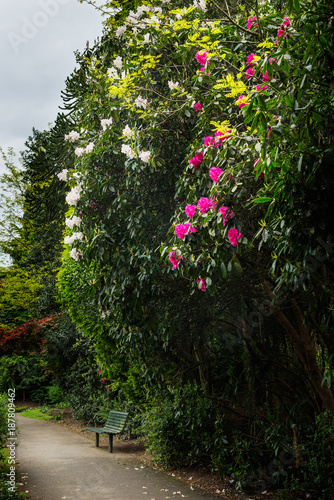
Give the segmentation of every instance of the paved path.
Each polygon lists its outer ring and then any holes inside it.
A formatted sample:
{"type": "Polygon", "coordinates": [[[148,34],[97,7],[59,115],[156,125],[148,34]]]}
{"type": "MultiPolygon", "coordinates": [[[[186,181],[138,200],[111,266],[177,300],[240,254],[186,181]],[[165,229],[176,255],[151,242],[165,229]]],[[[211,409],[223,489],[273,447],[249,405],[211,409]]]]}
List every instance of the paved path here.
{"type": "Polygon", "coordinates": [[[117,452],[117,446],[114,447],[114,453],[110,454],[105,446],[95,447],[95,437],[92,441],[65,428],[55,422],[37,420],[23,417],[19,414],[17,418],[20,431],[18,438],[19,444],[17,449],[18,469],[23,476],[27,476],[24,490],[29,490],[32,500],[157,500],[185,498],[192,500],[217,500],[217,497],[205,493],[198,489],[193,490],[187,485],[161,472],[155,470],[142,464],[126,454],[117,452]]]}

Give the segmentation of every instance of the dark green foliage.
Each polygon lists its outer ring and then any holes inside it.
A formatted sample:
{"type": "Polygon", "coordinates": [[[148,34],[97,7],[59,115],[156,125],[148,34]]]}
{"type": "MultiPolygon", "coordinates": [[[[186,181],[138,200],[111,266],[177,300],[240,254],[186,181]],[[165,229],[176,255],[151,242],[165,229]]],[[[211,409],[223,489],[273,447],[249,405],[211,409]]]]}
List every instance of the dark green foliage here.
{"type": "Polygon", "coordinates": [[[150,449],[153,453],[156,461],[167,467],[179,467],[197,464],[208,464],[214,448],[214,439],[216,415],[212,401],[206,398],[202,389],[194,384],[187,384],[182,389],[175,388],[165,395],[165,399],[153,401],[152,408],[145,415],[143,426],[144,432],[148,439],[150,449]]]}

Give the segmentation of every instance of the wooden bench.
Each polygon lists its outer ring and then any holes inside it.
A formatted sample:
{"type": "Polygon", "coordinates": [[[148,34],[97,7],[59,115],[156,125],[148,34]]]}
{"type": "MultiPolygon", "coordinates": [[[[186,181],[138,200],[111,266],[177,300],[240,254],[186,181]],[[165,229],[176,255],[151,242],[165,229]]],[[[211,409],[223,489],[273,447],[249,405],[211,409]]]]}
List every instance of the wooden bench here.
{"type": "Polygon", "coordinates": [[[113,449],[113,435],[122,431],[125,425],[128,415],[128,413],[116,411],[110,411],[107,421],[104,427],[100,428],[95,428],[89,427],[86,429],[96,433],[96,447],[99,447],[99,434],[109,434],[109,452],[112,453],[113,449]]]}

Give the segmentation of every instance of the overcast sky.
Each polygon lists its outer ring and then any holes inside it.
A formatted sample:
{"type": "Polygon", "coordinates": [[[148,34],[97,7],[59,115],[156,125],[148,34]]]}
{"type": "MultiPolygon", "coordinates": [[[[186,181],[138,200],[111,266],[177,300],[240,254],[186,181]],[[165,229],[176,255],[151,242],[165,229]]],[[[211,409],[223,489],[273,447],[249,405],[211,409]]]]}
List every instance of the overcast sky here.
{"type": "MultiPolygon", "coordinates": [[[[41,131],[48,129],[48,124],[55,120],[61,100],[61,92],[65,86],[65,80],[75,68],[74,50],[84,51],[88,39],[92,47],[96,38],[102,34],[102,20],[101,13],[86,3],[81,4],[76,0],[0,0],[0,62],[1,66],[0,89],[1,108],[0,119],[0,145],[5,151],[12,146],[17,154],[24,149],[24,143],[31,134],[33,127],[41,131]]],[[[1,161],[0,174],[5,170],[1,161]]],[[[97,5],[102,5],[104,1],[97,1],[97,5]]]]}

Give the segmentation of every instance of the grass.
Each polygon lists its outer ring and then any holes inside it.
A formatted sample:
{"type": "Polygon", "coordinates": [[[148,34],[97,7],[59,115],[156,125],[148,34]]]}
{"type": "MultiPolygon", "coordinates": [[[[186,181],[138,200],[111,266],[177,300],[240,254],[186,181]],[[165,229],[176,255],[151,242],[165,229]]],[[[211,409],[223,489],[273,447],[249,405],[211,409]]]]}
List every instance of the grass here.
{"type": "Polygon", "coordinates": [[[38,409],[31,409],[20,412],[20,415],[25,417],[30,418],[42,420],[50,420],[54,418],[55,417],[50,416],[45,414],[41,409],[37,408],[38,409]]]}

